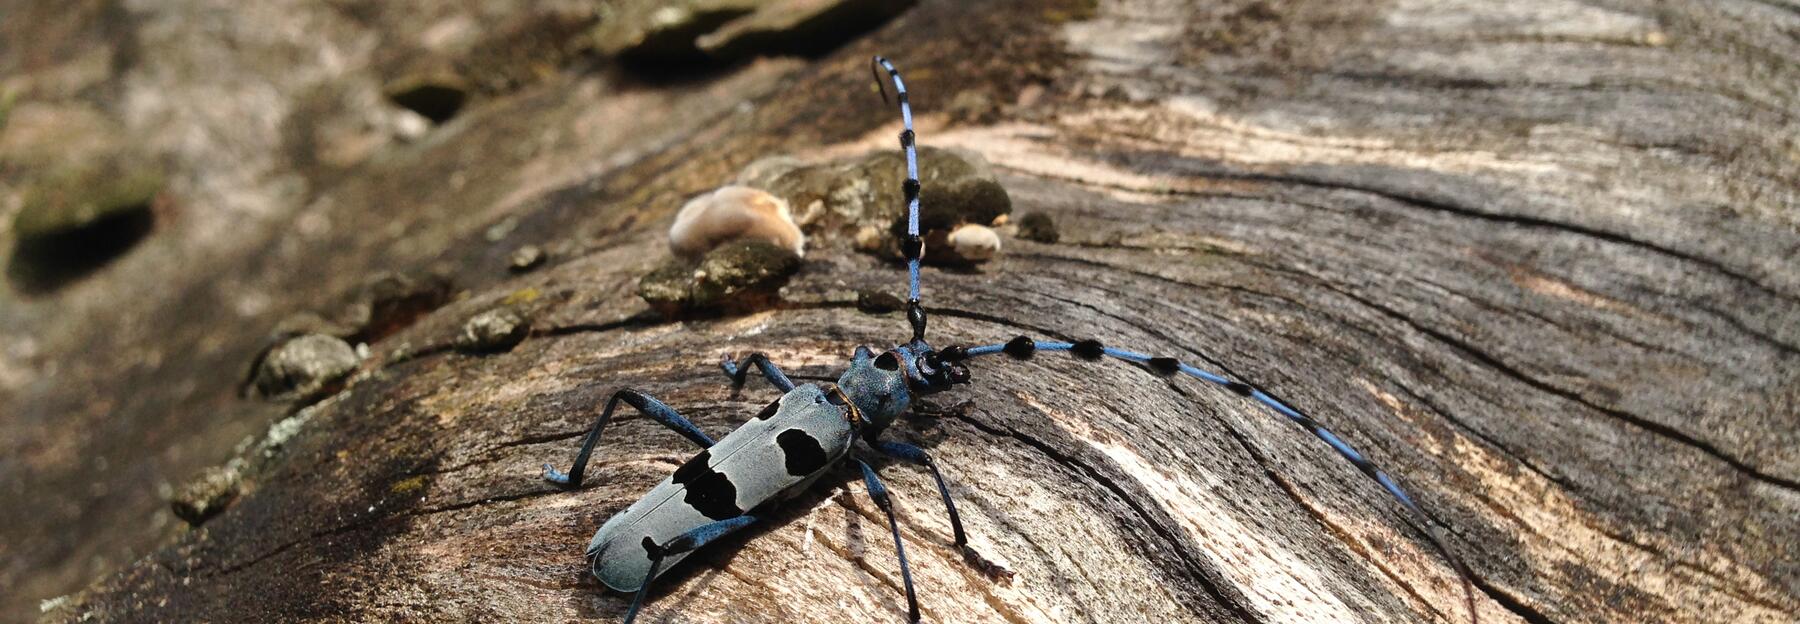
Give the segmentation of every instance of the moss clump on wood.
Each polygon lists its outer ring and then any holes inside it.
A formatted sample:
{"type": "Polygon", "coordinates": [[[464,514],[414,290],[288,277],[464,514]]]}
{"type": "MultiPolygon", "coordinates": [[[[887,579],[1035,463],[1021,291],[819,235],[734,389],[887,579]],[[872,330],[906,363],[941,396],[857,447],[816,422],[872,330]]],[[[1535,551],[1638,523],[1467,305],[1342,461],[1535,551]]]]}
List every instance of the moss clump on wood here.
{"type": "Polygon", "coordinates": [[[1022,239],[1045,243],[1056,243],[1060,238],[1060,234],[1052,218],[1047,214],[1035,212],[1022,216],[1018,222],[1018,237],[1022,239]]]}
{"type": "Polygon", "coordinates": [[[724,244],[707,253],[697,263],[675,259],[639,279],[638,293],[646,302],[666,316],[675,317],[701,313],[757,309],[771,305],[779,299],[778,291],[801,266],[801,259],[788,249],[761,240],[743,240],[724,244]]]}

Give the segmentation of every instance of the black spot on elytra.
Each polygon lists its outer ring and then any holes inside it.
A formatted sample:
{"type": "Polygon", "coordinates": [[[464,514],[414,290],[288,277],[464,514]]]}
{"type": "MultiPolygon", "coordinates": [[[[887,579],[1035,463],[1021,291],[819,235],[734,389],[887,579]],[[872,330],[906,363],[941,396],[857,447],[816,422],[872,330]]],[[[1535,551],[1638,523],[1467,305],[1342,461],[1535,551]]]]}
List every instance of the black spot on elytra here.
{"type": "Polygon", "coordinates": [[[1006,343],[1003,349],[1004,353],[1016,359],[1028,359],[1033,355],[1036,349],[1035,343],[1030,339],[1024,336],[1018,336],[1006,343]]]}
{"type": "Polygon", "coordinates": [[[805,476],[814,474],[823,469],[827,461],[827,456],[821,444],[811,434],[799,429],[789,429],[777,435],[777,441],[785,456],[785,466],[788,474],[795,476],[805,476]]]}
{"type": "Polygon", "coordinates": [[[702,452],[682,465],[673,475],[673,483],[685,486],[684,502],[706,517],[713,520],[724,520],[740,516],[745,512],[736,505],[736,489],[727,476],[709,466],[710,450],[702,452]]]}
{"type": "Polygon", "coordinates": [[[1089,339],[1074,343],[1071,347],[1071,353],[1077,358],[1088,361],[1096,361],[1100,359],[1104,353],[1104,349],[1100,341],[1089,339]]]}
{"type": "Polygon", "coordinates": [[[891,351],[885,352],[875,360],[874,366],[880,369],[890,371],[894,371],[898,370],[900,365],[899,358],[891,351]]]}
{"type": "Polygon", "coordinates": [[[1179,361],[1173,358],[1165,357],[1154,357],[1148,360],[1147,364],[1150,369],[1158,375],[1167,376],[1171,376],[1178,372],[1180,365],[1179,361]]]}
{"type": "Polygon", "coordinates": [[[700,452],[677,469],[672,478],[673,482],[677,484],[685,484],[695,481],[705,472],[712,472],[708,464],[710,460],[710,449],[700,452]]]}

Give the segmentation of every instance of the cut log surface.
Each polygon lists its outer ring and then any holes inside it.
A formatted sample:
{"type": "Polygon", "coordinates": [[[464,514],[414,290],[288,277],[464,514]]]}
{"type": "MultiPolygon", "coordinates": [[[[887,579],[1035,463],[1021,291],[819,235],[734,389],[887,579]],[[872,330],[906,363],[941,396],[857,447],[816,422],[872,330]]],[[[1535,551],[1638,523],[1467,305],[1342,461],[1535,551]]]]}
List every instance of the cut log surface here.
{"type": "MultiPolygon", "coordinates": [[[[974,151],[992,163],[1018,214],[1049,214],[1062,234],[1055,244],[1008,238],[998,258],[973,270],[926,269],[924,293],[935,345],[1091,338],[1247,380],[1316,418],[1408,488],[1470,570],[1480,622],[1793,622],[1800,618],[1800,57],[1800,7],[1784,0],[1447,2],[1408,0],[1317,2],[1125,0],[1084,7],[928,2],[820,58],[756,61],[665,81],[579,67],[479,101],[418,143],[307,180],[307,195],[259,227],[265,244],[213,249],[238,263],[180,277],[182,288],[144,295],[125,338],[201,362],[114,380],[71,365],[80,383],[32,380],[0,394],[6,405],[66,405],[132,393],[134,383],[189,384],[183,395],[31,425],[21,501],[46,502],[83,474],[78,452],[125,458],[126,422],[169,417],[149,443],[197,450],[153,465],[114,460],[115,498],[82,498],[51,512],[8,509],[4,537],[67,544],[168,513],[149,486],[231,458],[229,442],[272,421],[273,443],[254,447],[242,498],[199,528],[131,529],[105,546],[15,547],[10,579],[48,571],[5,615],[26,617],[47,591],[49,621],[618,621],[629,602],[588,575],[581,552],[595,529],[697,451],[687,440],[630,411],[614,419],[579,491],[561,491],[539,478],[544,462],[565,468],[608,396],[626,386],[660,397],[717,438],[778,395],[758,379],[734,396],[716,363],[723,354],[763,351],[797,378],[833,380],[856,345],[888,346],[908,336],[904,315],[859,309],[858,293],[904,293],[902,267],[849,249],[848,235],[810,232],[805,264],[773,309],[706,319],[664,322],[633,295],[636,280],[668,257],[665,229],[683,200],[729,182],[760,156],[824,157],[894,148],[899,116],[869,88],[868,56],[891,56],[908,78],[921,144],[974,151]],[[318,307],[371,272],[426,267],[451,273],[466,295],[383,340],[340,392],[287,414],[245,405],[230,394],[256,340],[283,313],[318,307]],[[502,304],[527,310],[533,333],[510,351],[475,355],[448,348],[468,318],[502,304]],[[230,289],[260,288],[270,312],[200,312],[220,333],[169,330],[204,276],[230,289]],[[552,250],[549,267],[509,275],[505,258],[525,242],[552,250]],[[41,450],[58,430],[98,426],[75,450],[41,450]],[[982,116],[951,112],[958,94],[994,103],[982,116]],[[106,575],[58,557],[122,557],[106,575]]],[[[958,553],[929,471],[899,462],[874,462],[893,492],[925,622],[1470,622],[1463,584],[1412,515],[1322,441],[1255,402],[1192,379],[1164,379],[1132,365],[1045,355],[972,359],[973,383],[937,397],[887,435],[928,449],[950,481],[975,554],[1015,573],[999,583],[958,553]]],[[[643,622],[904,622],[907,607],[886,522],[854,471],[838,470],[757,527],[683,561],[650,593],[643,622]]],[[[144,53],[122,80],[195,80],[156,73],[158,36],[179,15],[140,15],[144,53]]],[[[106,293],[78,290],[86,319],[106,319],[106,293]]],[[[64,321],[12,313],[9,329],[64,321]]]]}

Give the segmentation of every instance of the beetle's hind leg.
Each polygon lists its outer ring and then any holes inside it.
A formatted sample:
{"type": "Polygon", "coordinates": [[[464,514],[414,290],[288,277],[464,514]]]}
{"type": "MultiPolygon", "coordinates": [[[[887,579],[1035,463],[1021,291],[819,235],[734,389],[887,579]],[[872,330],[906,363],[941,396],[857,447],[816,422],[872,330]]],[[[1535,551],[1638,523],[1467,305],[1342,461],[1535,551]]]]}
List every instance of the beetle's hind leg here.
{"type": "Polygon", "coordinates": [[[569,472],[564,473],[555,469],[549,464],[544,465],[544,477],[549,482],[572,489],[580,486],[587,463],[614,411],[621,402],[625,403],[704,448],[712,446],[713,440],[670,406],[643,392],[633,389],[623,389],[613,395],[585,439],[569,472]]]}
{"type": "Polygon", "coordinates": [[[651,561],[651,565],[630,606],[623,620],[624,624],[631,624],[635,618],[648,591],[650,585],[658,573],[662,562],[667,556],[689,552],[698,549],[715,540],[723,537],[756,522],[757,518],[748,514],[703,525],[660,545],[654,543],[649,537],[645,537],[643,545],[651,561]]]}
{"type": "Polygon", "coordinates": [[[734,396],[745,385],[749,371],[752,366],[756,367],[769,382],[784,393],[792,390],[796,386],[763,352],[754,352],[734,362],[732,356],[728,354],[722,357],[721,367],[732,380],[732,392],[734,396]]]}
{"type": "Polygon", "coordinates": [[[893,536],[908,604],[909,622],[916,624],[920,621],[921,615],[902,539],[887,488],[869,465],[859,459],[851,459],[860,467],[869,494],[876,504],[886,515],[893,536]]]}

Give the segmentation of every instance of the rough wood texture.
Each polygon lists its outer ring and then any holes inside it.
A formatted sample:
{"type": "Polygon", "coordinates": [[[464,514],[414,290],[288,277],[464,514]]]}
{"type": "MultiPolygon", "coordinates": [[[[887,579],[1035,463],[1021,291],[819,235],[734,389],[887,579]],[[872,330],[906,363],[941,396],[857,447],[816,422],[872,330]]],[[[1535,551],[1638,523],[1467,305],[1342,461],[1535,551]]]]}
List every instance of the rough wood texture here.
{"type": "MultiPolygon", "coordinates": [[[[908,72],[924,144],[976,150],[998,167],[1018,211],[1052,214],[1064,235],[1056,245],[1008,239],[1001,259],[976,272],[929,271],[926,290],[936,342],[989,341],[1017,334],[1081,338],[1187,359],[1249,379],[1315,415],[1409,486],[1475,573],[1482,622],[1793,622],[1800,610],[1800,183],[1800,10],[1785,0],[1437,2],[1412,0],[1319,2],[1125,0],[1097,8],[926,3],[867,37],[814,61],[757,62],[668,84],[576,69],[480,102],[429,140],[344,169],[302,168],[309,197],[269,199],[306,235],[284,239],[279,218],[215,253],[252,262],[219,270],[221,300],[253,287],[271,313],[194,312],[222,327],[150,333],[194,318],[141,322],[120,331],[170,357],[224,340],[172,369],[110,379],[105,365],[10,386],[5,405],[30,405],[35,424],[52,408],[186,381],[188,390],[29,426],[26,501],[44,503],[81,478],[80,450],[117,455],[136,430],[99,422],[178,413],[147,444],[214,450],[268,420],[267,409],[238,405],[223,370],[243,364],[276,313],[313,307],[378,268],[434,266],[452,273],[471,294],[385,341],[345,391],[287,418],[234,507],[197,530],[135,528],[160,505],[145,486],[226,456],[197,450],[161,464],[113,463],[114,497],[88,495],[51,512],[5,509],[5,541],[49,539],[4,573],[64,592],[81,567],[56,557],[109,557],[173,540],[60,603],[51,620],[616,620],[628,603],[584,576],[581,549],[594,528],[693,452],[682,439],[638,418],[615,424],[583,491],[561,493],[536,478],[542,461],[566,462],[605,396],[626,384],[658,395],[715,434],[731,429],[774,395],[759,383],[732,399],[714,364],[721,353],[763,350],[799,376],[831,376],[851,347],[905,338],[904,319],[857,310],[856,292],[902,288],[896,266],[825,244],[788,288],[784,309],[707,321],[647,321],[631,285],[666,254],[660,234],[682,199],[720,185],[761,154],[818,155],[890,148],[898,121],[869,91],[866,57],[886,52],[908,72]],[[474,357],[445,350],[464,320],[507,299],[531,309],[535,333],[509,353],[474,357]],[[557,250],[548,269],[507,277],[504,258],[526,241],[557,250]],[[997,103],[979,116],[944,113],[961,91],[997,103]],[[43,450],[76,427],[98,427],[97,440],[43,450]],[[66,527],[79,523],[110,546],[79,546],[66,527]],[[482,232],[508,217],[518,224],[496,244],[482,232]],[[268,258],[249,240],[282,242],[268,258]]],[[[1042,357],[1028,364],[978,360],[967,413],[911,419],[893,435],[929,448],[952,479],[976,550],[1018,573],[1011,585],[992,584],[958,557],[927,473],[887,464],[928,622],[1467,622],[1455,575],[1384,493],[1314,438],[1241,398],[1190,382],[1169,383],[1128,366],[1042,357]]],[[[772,524],[691,559],[647,605],[649,621],[902,621],[905,607],[886,527],[848,473],[792,505],[772,524]]],[[[181,293],[143,293],[143,314],[157,319],[190,309],[181,293]]],[[[82,284],[83,319],[104,319],[108,295],[82,284]]],[[[52,323],[42,307],[7,317],[10,328],[52,323]]]]}

